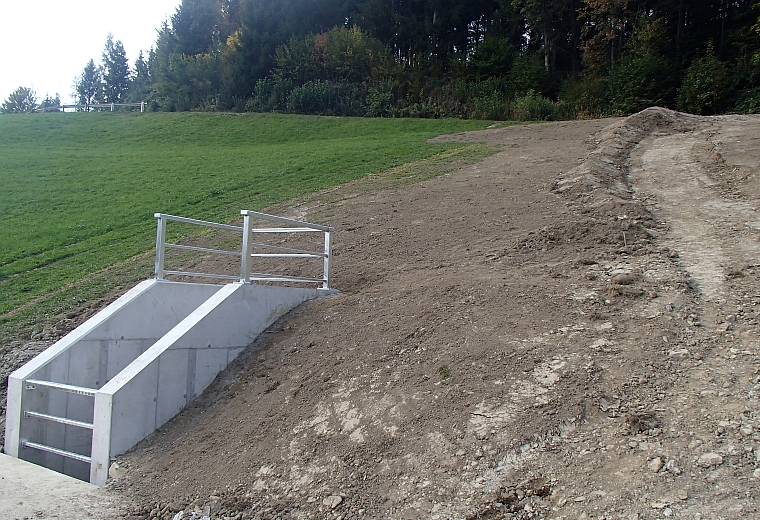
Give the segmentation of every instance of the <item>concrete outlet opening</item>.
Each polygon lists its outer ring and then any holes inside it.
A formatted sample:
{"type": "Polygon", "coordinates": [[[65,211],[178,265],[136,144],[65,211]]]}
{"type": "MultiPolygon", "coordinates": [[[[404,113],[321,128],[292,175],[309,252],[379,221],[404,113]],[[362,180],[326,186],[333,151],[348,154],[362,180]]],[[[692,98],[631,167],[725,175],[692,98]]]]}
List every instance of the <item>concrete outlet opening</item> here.
{"type": "Polygon", "coordinates": [[[101,486],[106,483],[111,457],[123,453],[165,423],[202,392],[231,361],[264,330],[292,308],[304,302],[334,292],[330,287],[332,228],[252,211],[242,211],[243,226],[225,225],[157,213],[158,224],[155,278],[141,283],[9,376],[4,453],[101,486]],[[240,257],[240,276],[167,270],[164,265],[167,248],[240,257]],[[166,243],[167,222],[198,225],[242,235],[238,252],[166,243]],[[316,260],[321,264],[322,276],[311,277],[251,272],[253,260],[263,258],[316,260]],[[285,233],[323,233],[324,250],[313,251],[263,243],[261,236],[285,233]],[[232,283],[221,284],[169,281],[166,276],[199,277],[227,279],[232,283]],[[276,227],[255,227],[254,222],[276,223],[276,227]],[[286,282],[289,286],[263,284],[255,282],[286,282]],[[317,288],[293,286],[300,284],[317,284],[317,288]]]}

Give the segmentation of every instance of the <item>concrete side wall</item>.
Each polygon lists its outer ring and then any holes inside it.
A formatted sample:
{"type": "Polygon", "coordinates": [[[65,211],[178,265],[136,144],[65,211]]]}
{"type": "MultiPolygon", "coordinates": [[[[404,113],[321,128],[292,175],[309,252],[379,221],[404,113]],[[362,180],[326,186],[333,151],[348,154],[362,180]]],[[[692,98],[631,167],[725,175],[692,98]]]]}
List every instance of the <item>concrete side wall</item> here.
{"type": "Polygon", "coordinates": [[[228,364],[267,327],[293,307],[305,301],[326,294],[323,290],[264,286],[252,284],[230,284],[222,288],[98,391],[95,400],[95,425],[90,482],[102,486],[106,480],[110,457],[126,451],[166,422],[203,391],[228,364]]]}
{"type": "Polygon", "coordinates": [[[92,440],[92,431],[34,418],[23,418],[23,410],[30,410],[89,423],[93,423],[93,397],[71,394],[43,387],[28,390],[23,388],[23,381],[30,379],[57,382],[94,389],[100,388],[138,357],[161,337],[223,286],[208,284],[191,284],[150,280],[141,283],[8,377],[9,383],[5,444],[6,453],[78,478],[88,479],[90,470],[88,464],[48,453],[20,447],[20,440],[24,439],[83,455],[90,455],[92,440]]]}
{"type": "Polygon", "coordinates": [[[118,373],[222,287],[218,285],[204,284],[188,284],[154,280],[140,295],[120,305],[118,300],[111,305],[117,306],[117,311],[92,326],[67,349],[51,360],[31,376],[36,379],[60,382],[91,388],[99,388],[118,373]]]}

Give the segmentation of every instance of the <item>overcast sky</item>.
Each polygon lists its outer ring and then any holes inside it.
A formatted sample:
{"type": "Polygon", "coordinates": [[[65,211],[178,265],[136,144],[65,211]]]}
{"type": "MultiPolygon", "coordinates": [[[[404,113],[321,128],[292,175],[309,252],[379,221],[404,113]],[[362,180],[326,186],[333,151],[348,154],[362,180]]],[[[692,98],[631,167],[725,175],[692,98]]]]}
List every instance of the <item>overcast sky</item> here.
{"type": "Polygon", "coordinates": [[[73,81],[91,58],[99,62],[109,32],[123,42],[131,67],[141,48],[146,53],[156,42],[156,29],[174,13],[181,0],[132,0],[128,1],[100,0],[31,0],[27,2],[3,2],[0,35],[0,102],[19,86],[34,88],[41,100],[46,94],[53,96],[59,92],[62,102],[72,102],[73,81]]]}

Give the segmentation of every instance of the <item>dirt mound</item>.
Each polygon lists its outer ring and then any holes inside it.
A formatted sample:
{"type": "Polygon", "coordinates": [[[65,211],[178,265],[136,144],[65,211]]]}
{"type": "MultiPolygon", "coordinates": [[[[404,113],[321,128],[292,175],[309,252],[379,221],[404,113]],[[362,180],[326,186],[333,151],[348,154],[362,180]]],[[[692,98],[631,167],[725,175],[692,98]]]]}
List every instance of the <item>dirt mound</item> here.
{"type": "MultiPolygon", "coordinates": [[[[700,118],[654,108],[621,121],[587,121],[509,127],[451,137],[458,140],[483,140],[503,150],[479,164],[404,188],[331,197],[296,210],[302,218],[336,226],[335,283],[341,294],[302,306],[271,328],[190,407],[116,463],[119,467],[108,489],[133,501],[131,512],[141,518],[493,518],[700,518],[719,513],[724,518],[747,518],[757,514],[756,454],[760,454],[757,377],[760,271],[742,259],[720,282],[714,299],[706,302],[699,281],[678,256],[692,250],[678,237],[680,212],[669,196],[690,179],[677,176],[647,151],[683,145],[679,135],[711,143],[725,161],[699,155],[693,168],[712,160],[699,175],[720,180],[751,208],[758,204],[739,188],[752,178],[730,169],[735,154],[730,142],[760,133],[759,119],[700,118]],[[667,179],[673,189],[661,192],[639,179],[667,179]]],[[[719,207],[725,194],[706,184],[694,204],[719,207]]],[[[758,237],[742,230],[746,211],[720,224],[750,242],[758,237]]],[[[734,250],[720,249],[726,258],[734,258],[734,250]]]]}
{"type": "Polygon", "coordinates": [[[558,193],[570,193],[586,192],[589,188],[593,189],[603,187],[616,196],[627,199],[631,196],[630,186],[626,177],[629,157],[633,149],[650,135],[660,136],[692,131],[705,123],[703,118],[658,107],[652,107],[609,126],[594,136],[596,147],[585,161],[557,182],[555,188],[558,193]]]}

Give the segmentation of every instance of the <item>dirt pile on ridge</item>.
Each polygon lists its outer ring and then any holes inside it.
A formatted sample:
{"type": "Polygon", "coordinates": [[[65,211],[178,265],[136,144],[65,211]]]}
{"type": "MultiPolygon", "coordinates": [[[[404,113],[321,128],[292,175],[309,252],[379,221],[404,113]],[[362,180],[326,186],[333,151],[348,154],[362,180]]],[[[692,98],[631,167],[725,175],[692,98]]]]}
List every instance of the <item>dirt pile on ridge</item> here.
{"type": "Polygon", "coordinates": [[[710,244],[734,261],[706,299],[700,271],[690,272],[678,256],[699,251],[699,241],[680,238],[683,209],[713,208],[741,198],[744,205],[702,233],[732,233],[746,244],[742,254],[757,246],[757,234],[747,216],[758,204],[752,186],[760,147],[737,152],[737,144],[760,136],[759,118],[699,118],[654,108],[622,121],[586,121],[510,127],[441,138],[488,141],[504,150],[479,164],[399,190],[378,191],[293,209],[303,218],[336,226],[335,284],[342,294],[302,306],[270,329],[197,401],[131,453],[118,459],[121,475],[109,488],[134,500],[133,513],[145,518],[442,518],[746,518],[756,516],[760,450],[757,385],[760,270],[715,239],[710,244]],[[677,188],[698,178],[713,179],[679,203],[677,188]],[[673,173],[666,158],[677,151],[689,167],[673,173]],[[670,188],[660,191],[657,178],[670,188]]]}

